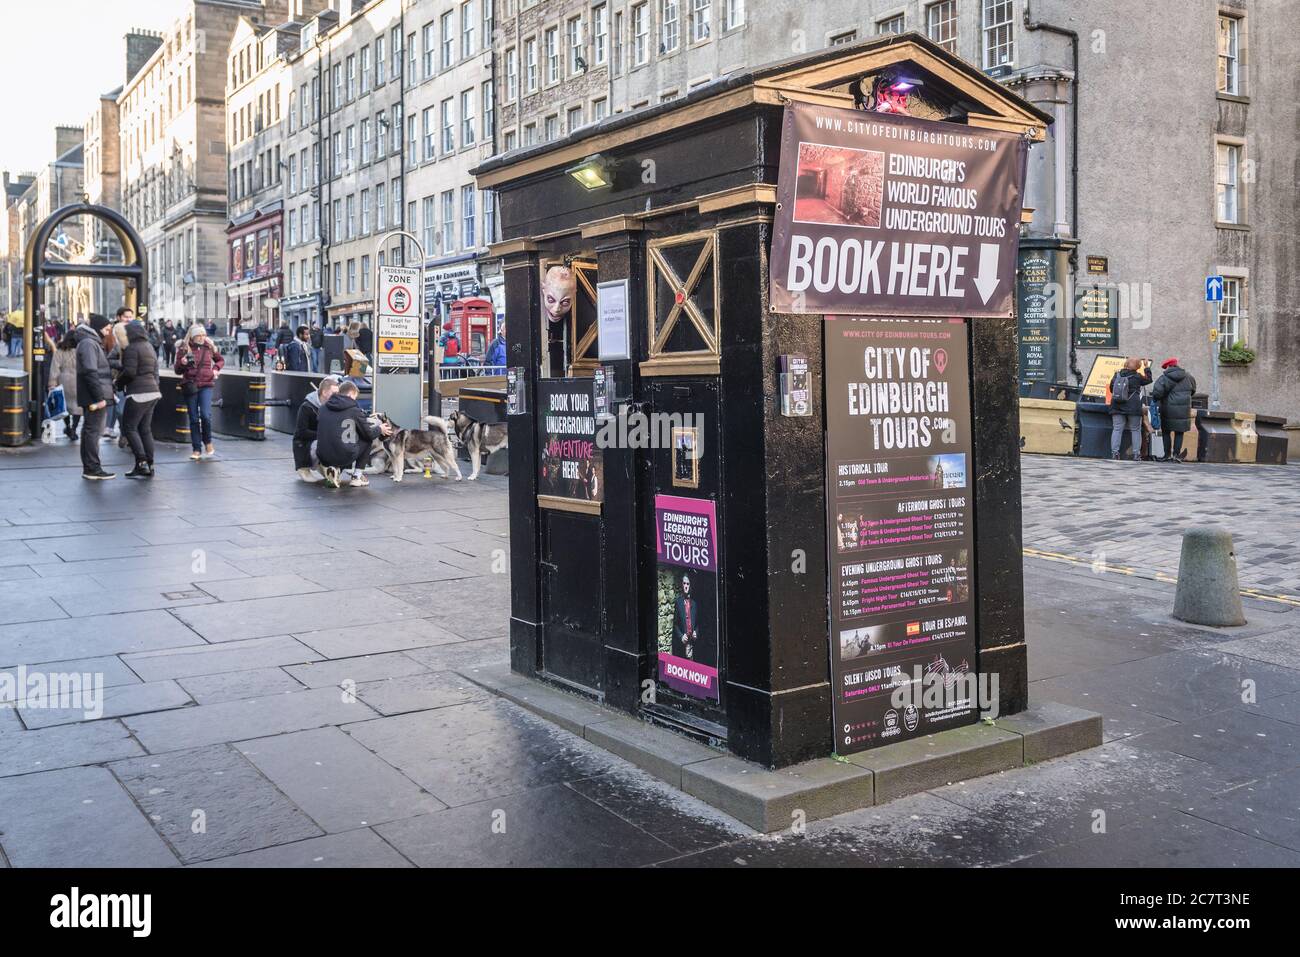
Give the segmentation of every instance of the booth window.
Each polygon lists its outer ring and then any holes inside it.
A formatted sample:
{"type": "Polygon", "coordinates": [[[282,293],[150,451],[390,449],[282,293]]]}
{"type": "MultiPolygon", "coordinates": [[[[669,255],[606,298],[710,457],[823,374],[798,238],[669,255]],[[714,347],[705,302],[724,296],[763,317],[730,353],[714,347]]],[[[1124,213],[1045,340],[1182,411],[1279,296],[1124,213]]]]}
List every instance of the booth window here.
{"type": "Polygon", "coordinates": [[[720,352],[720,297],[716,261],[717,235],[712,230],[654,240],[648,243],[647,283],[649,336],[648,360],[642,364],[642,372],[649,375],[718,374],[720,352]]]}
{"type": "Polygon", "coordinates": [[[562,259],[545,260],[541,264],[541,320],[544,346],[542,376],[548,378],[571,376],[590,376],[599,363],[596,284],[597,280],[597,264],[593,260],[566,257],[562,259]]]}

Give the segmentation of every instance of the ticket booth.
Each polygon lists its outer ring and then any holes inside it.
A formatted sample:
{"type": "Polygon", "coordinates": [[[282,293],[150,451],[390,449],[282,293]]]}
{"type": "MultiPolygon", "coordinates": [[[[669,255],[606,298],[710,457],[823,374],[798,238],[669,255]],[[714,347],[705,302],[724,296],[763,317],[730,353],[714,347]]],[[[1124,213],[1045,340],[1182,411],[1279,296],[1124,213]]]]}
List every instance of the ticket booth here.
{"type": "MultiPolygon", "coordinates": [[[[844,592],[835,517],[828,514],[828,457],[839,440],[830,423],[841,396],[824,394],[851,337],[875,333],[876,320],[817,311],[803,292],[776,303],[770,266],[783,209],[777,186],[795,190],[810,215],[872,237],[895,216],[880,198],[884,157],[802,151],[797,176],[781,153],[791,103],[825,108],[853,125],[872,111],[895,110],[890,132],[918,155],[934,148],[930,129],[957,150],[996,140],[1014,150],[1042,139],[1051,118],[919,35],[907,34],[836,47],[709,83],[678,100],[611,117],[557,141],[495,157],[476,169],[479,188],[495,190],[504,239],[491,249],[504,269],[510,399],[511,669],[591,697],[773,768],[843,750],[831,642],[876,639],[836,625],[844,592]]],[[[1016,322],[1010,288],[1000,315],[966,305],[1000,282],[995,268],[1014,264],[1020,183],[1001,251],[946,264],[950,294],[965,270],[964,294],[944,316],[899,305],[898,321],[938,323],[906,334],[949,344],[939,365],[966,437],[938,459],[939,490],[960,501],[968,540],[944,558],[948,602],[963,601],[971,650],[948,664],[996,675],[1001,713],[1023,711],[1028,697],[1022,594],[1016,322]]],[[[950,188],[944,203],[961,203],[954,165],[919,164],[950,188]]],[[[925,484],[937,473],[930,456],[915,468],[925,484]]]]}

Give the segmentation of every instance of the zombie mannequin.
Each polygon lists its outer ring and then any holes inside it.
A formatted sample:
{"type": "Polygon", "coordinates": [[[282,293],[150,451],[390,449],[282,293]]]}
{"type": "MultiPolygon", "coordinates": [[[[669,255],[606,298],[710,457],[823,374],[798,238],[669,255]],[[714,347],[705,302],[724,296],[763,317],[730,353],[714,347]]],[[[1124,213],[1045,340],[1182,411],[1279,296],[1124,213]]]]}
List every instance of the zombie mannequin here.
{"type": "Polygon", "coordinates": [[[542,305],[547,321],[547,344],[550,375],[566,375],[569,350],[567,317],[571,314],[576,293],[576,277],[573,268],[566,264],[556,264],[547,269],[542,282],[542,305]]]}

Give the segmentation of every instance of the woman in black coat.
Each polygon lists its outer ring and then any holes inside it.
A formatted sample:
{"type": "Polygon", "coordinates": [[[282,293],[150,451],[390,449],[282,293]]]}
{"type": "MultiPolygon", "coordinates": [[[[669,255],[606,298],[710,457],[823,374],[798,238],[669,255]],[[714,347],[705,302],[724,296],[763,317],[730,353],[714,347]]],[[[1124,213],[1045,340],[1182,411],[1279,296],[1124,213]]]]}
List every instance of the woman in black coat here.
{"type": "Polygon", "coordinates": [[[154,444],[152,434],[152,421],[154,410],[161,397],[156,349],[150,341],[146,327],[137,319],[126,324],[127,345],[121,354],[121,368],[116,385],[126,396],[122,421],[122,431],[135,457],[135,467],[125,475],[129,478],[152,478],[154,474],[154,444]]]}
{"type": "Polygon", "coordinates": [[[1196,389],[1196,380],[1179,365],[1177,358],[1169,358],[1162,365],[1163,373],[1153,387],[1152,396],[1159,404],[1161,429],[1164,441],[1165,455],[1160,461],[1183,462],[1183,444],[1185,433],[1191,429],[1191,401],[1196,389]]]}

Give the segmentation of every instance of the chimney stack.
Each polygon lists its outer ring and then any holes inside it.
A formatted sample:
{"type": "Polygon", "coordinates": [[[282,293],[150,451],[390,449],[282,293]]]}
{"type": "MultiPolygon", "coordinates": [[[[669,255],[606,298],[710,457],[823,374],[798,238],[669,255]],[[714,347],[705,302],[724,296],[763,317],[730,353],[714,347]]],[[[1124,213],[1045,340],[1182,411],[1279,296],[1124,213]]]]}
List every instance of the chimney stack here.
{"type": "Polygon", "coordinates": [[[163,38],[160,32],[137,29],[133,29],[125,35],[126,51],[126,82],[128,85],[162,44],[163,38]]]}

